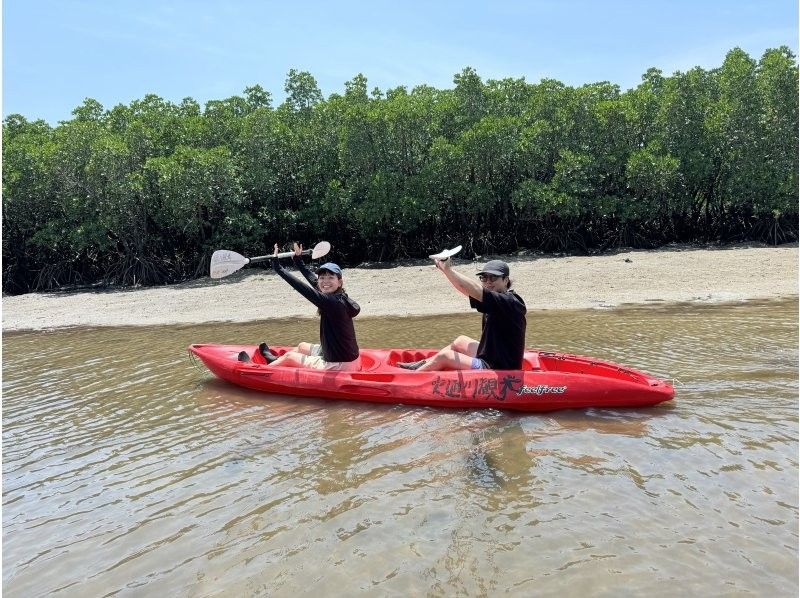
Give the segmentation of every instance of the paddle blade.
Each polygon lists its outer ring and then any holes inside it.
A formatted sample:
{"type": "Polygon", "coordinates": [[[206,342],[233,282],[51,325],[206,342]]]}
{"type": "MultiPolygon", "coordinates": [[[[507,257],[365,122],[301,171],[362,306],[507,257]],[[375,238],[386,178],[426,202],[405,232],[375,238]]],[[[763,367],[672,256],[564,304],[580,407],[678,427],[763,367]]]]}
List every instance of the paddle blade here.
{"type": "Polygon", "coordinates": [[[449,249],[444,250],[437,254],[430,255],[429,257],[432,259],[438,259],[442,260],[446,259],[455,255],[461,251],[462,247],[460,244],[459,246],[449,249]]]}
{"type": "Polygon", "coordinates": [[[249,259],[235,252],[227,250],[217,250],[212,255],[210,269],[210,275],[212,279],[218,279],[229,275],[237,271],[250,262],[249,259]]]}
{"type": "Polygon", "coordinates": [[[323,256],[328,254],[331,248],[330,243],[326,241],[323,241],[316,244],[312,251],[312,259],[316,259],[323,256]]]}

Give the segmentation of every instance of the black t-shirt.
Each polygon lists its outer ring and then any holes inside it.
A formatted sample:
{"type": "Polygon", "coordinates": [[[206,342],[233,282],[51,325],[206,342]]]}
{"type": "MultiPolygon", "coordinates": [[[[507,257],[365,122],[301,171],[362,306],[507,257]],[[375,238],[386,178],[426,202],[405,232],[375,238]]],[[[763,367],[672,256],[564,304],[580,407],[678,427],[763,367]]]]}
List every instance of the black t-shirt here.
{"type": "Polygon", "coordinates": [[[330,362],[350,362],[356,360],[359,355],[359,348],[357,342],[353,323],[353,319],[360,311],[360,306],[345,293],[323,293],[317,289],[317,276],[308,270],[300,258],[295,256],[293,262],[311,286],[306,285],[285,271],[280,265],[277,259],[272,259],[272,266],[276,273],[289,283],[292,287],[320,309],[320,342],[323,360],[330,362]]]}
{"type": "Polygon", "coordinates": [[[526,307],[522,298],[512,291],[501,293],[490,291],[484,288],[482,300],[478,301],[470,297],[470,306],[483,314],[482,332],[476,357],[485,361],[492,369],[503,370],[514,370],[522,368],[523,357],[525,346],[526,318],[526,307]]]}

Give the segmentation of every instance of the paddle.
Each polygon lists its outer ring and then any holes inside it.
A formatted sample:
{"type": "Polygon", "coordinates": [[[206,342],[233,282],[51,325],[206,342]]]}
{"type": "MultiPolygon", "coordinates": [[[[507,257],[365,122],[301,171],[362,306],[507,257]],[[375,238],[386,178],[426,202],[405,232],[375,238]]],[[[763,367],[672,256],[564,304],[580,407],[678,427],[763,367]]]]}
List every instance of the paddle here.
{"type": "Polygon", "coordinates": [[[457,254],[461,251],[462,247],[461,245],[453,248],[444,250],[439,253],[428,256],[432,259],[438,259],[442,260],[447,259],[457,254]]]}
{"type": "MultiPolygon", "coordinates": [[[[260,262],[272,259],[274,255],[267,255],[248,258],[230,250],[217,250],[212,255],[210,267],[210,276],[215,279],[227,276],[237,271],[246,265],[252,263],[260,262]]],[[[307,255],[311,255],[312,259],[316,259],[325,255],[330,251],[330,243],[326,241],[322,241],[316,245],[313,249],[303,251],[302,254],[307,255]]],[[[294,251],[289,251],[276,254],[278,258],[286,258],[294,255],[294,251]]]]}

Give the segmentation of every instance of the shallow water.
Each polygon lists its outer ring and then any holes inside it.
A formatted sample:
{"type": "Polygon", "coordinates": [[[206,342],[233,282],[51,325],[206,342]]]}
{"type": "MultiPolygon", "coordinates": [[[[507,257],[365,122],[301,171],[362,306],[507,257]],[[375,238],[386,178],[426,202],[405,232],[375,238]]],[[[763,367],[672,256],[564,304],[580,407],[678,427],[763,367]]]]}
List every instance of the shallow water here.
{"type": "MultiPolygon", "coordinates": [[[[528,345],[617,361],[676,381],[676,400],[651,409],[596,409],[539,414],[447,410],[268,396],[223,384],[189,361],[185,346],[194,342],[291,344],[317,338],[316,320],[151,328],[84,329],[6,334],[3,341],[3,589],[11,596],[177,595],[181,596],[412,595],[744,595],[797,596],[798,585],[798,303],[794,300],[733,305],[646,307],[601,311],[528,313],[528,345]]],[[[431,318],[357,320],[361,346],[441,346],[457,333],[479,334],[479,318],[473,314],[431,318]]]]}

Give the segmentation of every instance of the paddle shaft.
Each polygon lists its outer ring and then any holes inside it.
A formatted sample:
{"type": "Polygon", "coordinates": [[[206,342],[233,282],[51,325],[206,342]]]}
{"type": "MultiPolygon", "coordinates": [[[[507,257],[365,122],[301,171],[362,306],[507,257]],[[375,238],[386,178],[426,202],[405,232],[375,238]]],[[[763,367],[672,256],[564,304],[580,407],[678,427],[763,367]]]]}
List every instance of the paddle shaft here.
{"type": "MultiPolygon", "coordinates": [[[[296,252],[292,251],[288,251],[286,252],[282,252],[275,255],[269,255],[259,256],[248,258],[248,263],[252,263],[265,261],[270,260],[275,257],[282,259],[294,256],[296,252]]],[[[302,255],[311,255],[313,250],[308,249],[301,252],[302,255]]]]}

